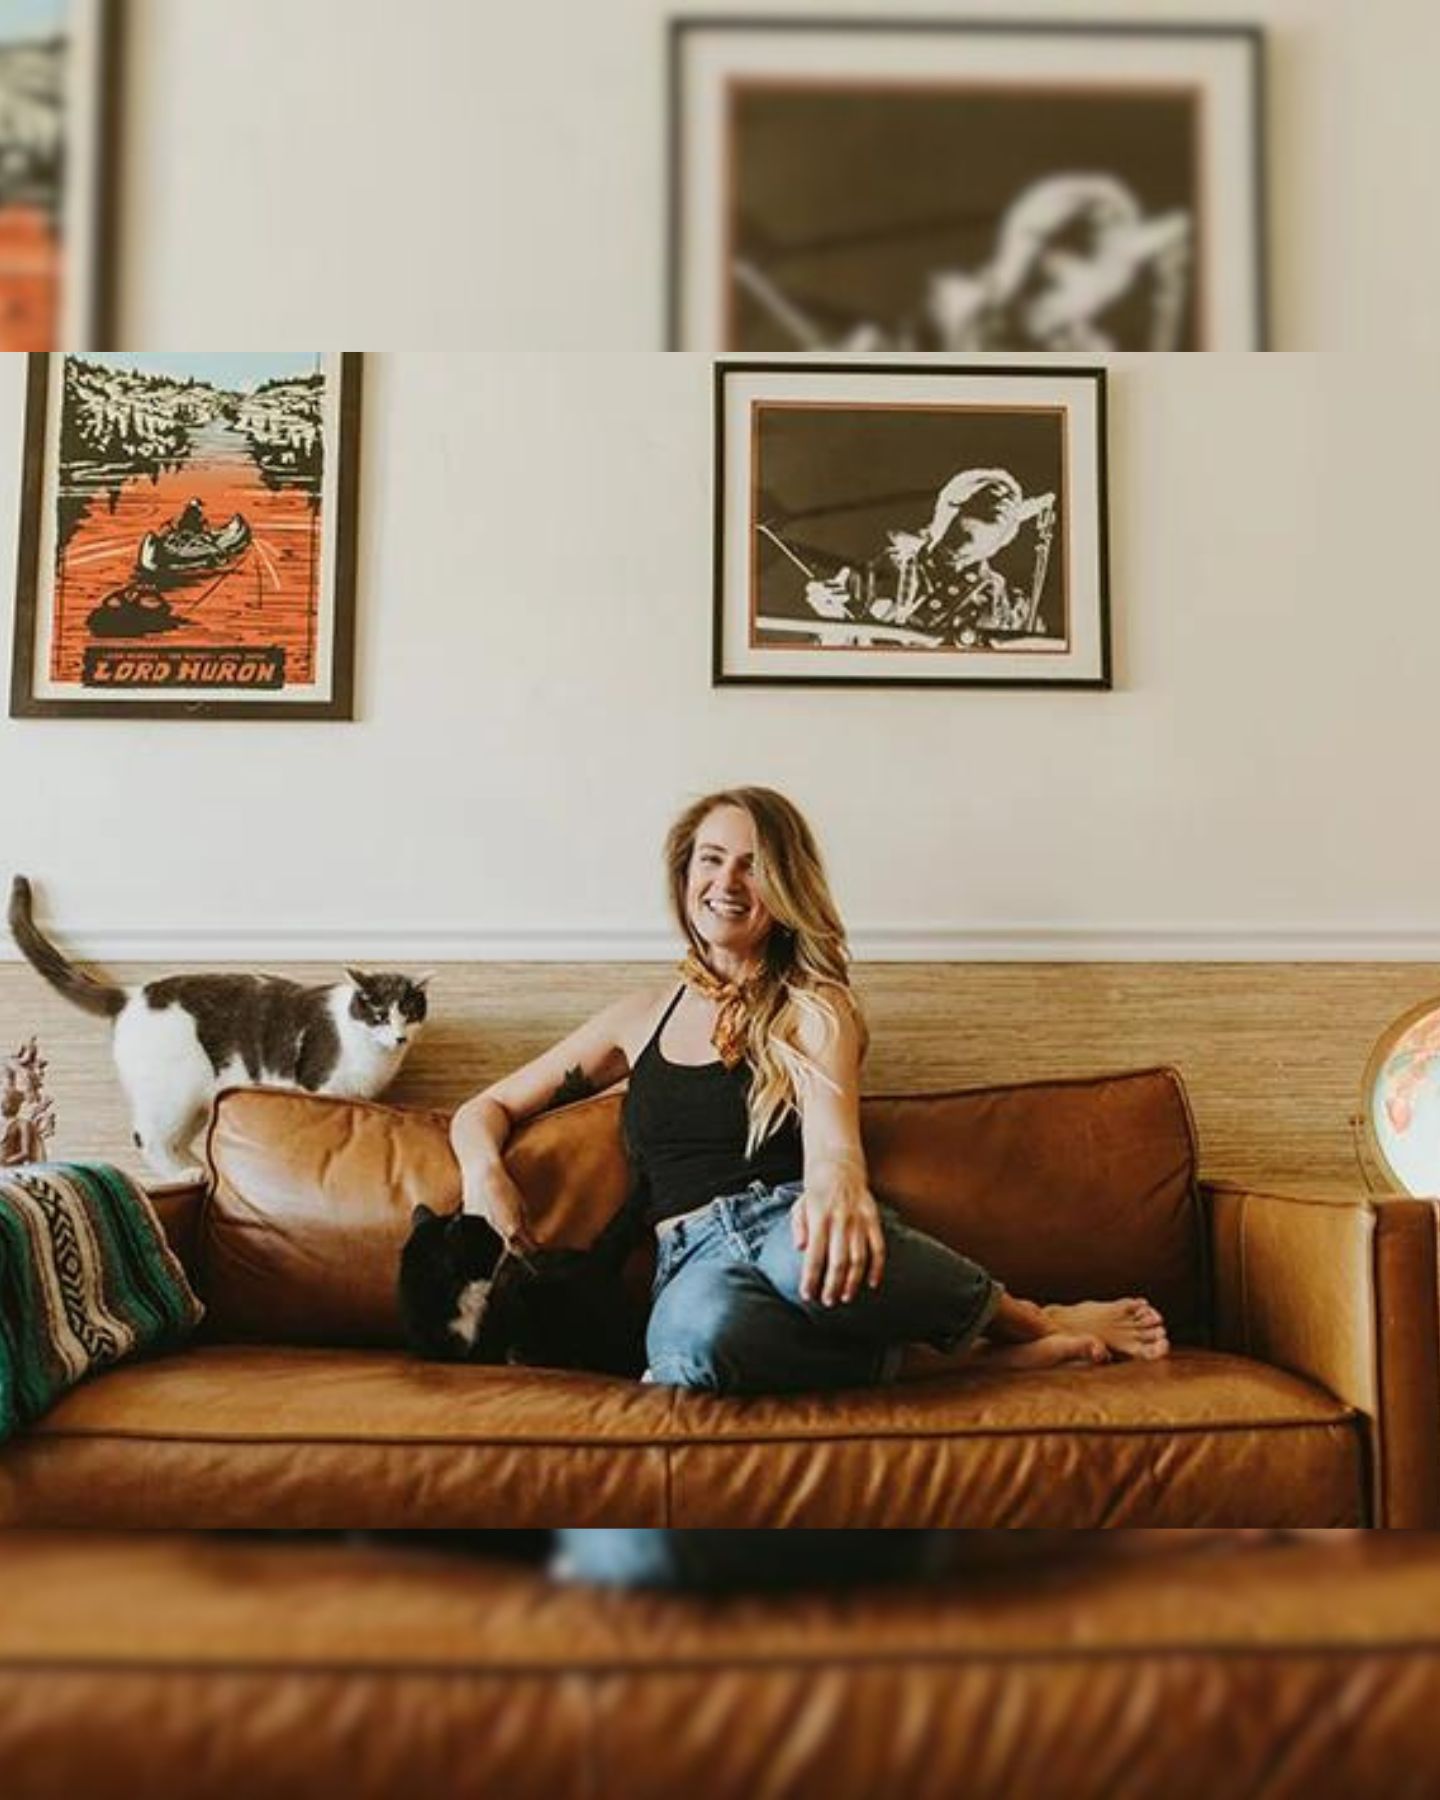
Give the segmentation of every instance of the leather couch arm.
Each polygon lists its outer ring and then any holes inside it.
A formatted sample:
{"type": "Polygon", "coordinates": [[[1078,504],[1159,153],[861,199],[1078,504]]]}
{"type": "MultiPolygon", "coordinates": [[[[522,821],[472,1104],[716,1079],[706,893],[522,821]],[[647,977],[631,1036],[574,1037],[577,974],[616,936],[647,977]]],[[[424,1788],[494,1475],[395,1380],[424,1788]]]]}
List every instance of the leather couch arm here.
{"type": "Polygon", "coordinates": [[[1398,1197],[1290,1195],[1222,1183],[1205,1186],[1210,1221],[1216,1346],[1289,1370],[1322,1385],[1369,1421],[1373,1524],[1390,1529],[1426,1529],[1440,1524],[1440,1293],[1437,1289],[1437,1207],[1431,1202],[1398,1197]]]}
{"type": "Polygon", "coordinates": [[[199,1257],[201,1211],[208,1190],[202,1182],[153,1185],[146,1190],[171,1248],[179,1259],[192,1284],[196,1283],[199,1257]]]}

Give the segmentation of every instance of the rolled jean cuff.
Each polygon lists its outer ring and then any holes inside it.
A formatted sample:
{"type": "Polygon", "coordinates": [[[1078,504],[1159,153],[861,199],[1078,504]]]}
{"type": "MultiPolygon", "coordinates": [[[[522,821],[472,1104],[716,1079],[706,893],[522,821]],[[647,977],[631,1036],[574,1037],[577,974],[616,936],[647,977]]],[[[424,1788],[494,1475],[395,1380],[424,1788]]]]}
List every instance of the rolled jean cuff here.
{"type": "Polygon", "coordinates": [[[992,1319],[1006,1293],[1005,1285],[993,1277],[987,1277],[988,1287],[972,1318],[960,1332],[930,1340],[934,1348],[946,1354],[957,1354],[970,1349],[981,1336],[992,1319]]]}
{"type": "MultiPolygon", "coordinates": [[[[1006,1292],[1005,1285],[990,1277],[989,1286],[971,1320],[960,1332],[921,1340],[929,1347],[945,1355],[959,1355],[969,1350],[985,1331],[1006,1292]]],[[[882,1383],[894,1382],[903,1368],[907,1343],[898,1343],[887,1347],[880,1353],[876,1370],[876,1381],[882,1383]]]]}

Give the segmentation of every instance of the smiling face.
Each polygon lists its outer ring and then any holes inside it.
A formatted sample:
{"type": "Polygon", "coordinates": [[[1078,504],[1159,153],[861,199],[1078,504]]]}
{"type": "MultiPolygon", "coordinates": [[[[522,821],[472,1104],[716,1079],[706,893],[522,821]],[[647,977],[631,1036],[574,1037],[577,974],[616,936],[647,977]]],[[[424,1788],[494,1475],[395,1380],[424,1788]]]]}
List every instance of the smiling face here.
{"type": "Polygon", "coordinates": [[[706,949],[707,959],[719,975],[732,978],[744,974],[758,959],[775,920],[761,898],[755,874],[756,834],[750,815],[738,806],[722,805],[707,813],[697,829],[686,874],[685,918],[706,949]]]}

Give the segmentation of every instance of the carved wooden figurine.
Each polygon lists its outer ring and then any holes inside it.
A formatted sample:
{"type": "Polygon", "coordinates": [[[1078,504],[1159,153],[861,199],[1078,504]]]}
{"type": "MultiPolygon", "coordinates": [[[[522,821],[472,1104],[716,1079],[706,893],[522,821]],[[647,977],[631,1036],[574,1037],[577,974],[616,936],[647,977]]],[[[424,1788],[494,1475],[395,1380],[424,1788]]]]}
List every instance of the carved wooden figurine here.
{"type": "Polygon", "coordinates": [[[53,1135],[55,1123],[53,1105],[44,1092],[44,1077],[48,1065],[40,1054],[37,1041],[32,1038],[0,1066],[0,1166],[11,1166],[44,1160],[46,1143],[53,1135]]]}

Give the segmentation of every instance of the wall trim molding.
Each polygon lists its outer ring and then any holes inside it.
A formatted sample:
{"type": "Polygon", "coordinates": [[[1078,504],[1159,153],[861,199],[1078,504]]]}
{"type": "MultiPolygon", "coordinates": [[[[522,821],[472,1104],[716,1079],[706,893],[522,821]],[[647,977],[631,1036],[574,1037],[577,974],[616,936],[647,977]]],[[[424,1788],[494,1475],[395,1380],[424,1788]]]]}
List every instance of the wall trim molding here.
{"type": "MultiPolygon", "coordinates": [[[[674,933],[665,928],[372,928],[327,927],[53,928],[55,937],[78,962],[154,964],[177,968],[200,964],[355,963],[377,967],[456,962],[669,962],[679,955],[674,933]]],[[[1047,925],[950,927],[951,926],[857,926],[851,944],[859,962],[1230,962],[1299,963],[1352,962],[1440,963],[1440,929],[1417,927],[1368,928],[1131,926],[1086,928],[1047,925]]],[[[0,961],[20,961],[13,943],[0,942],[0,961]]]]}

